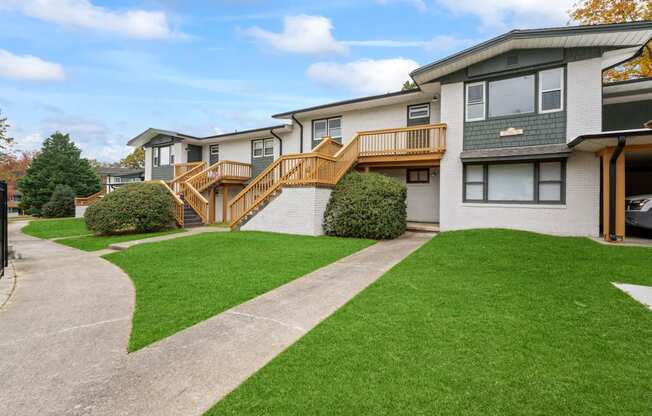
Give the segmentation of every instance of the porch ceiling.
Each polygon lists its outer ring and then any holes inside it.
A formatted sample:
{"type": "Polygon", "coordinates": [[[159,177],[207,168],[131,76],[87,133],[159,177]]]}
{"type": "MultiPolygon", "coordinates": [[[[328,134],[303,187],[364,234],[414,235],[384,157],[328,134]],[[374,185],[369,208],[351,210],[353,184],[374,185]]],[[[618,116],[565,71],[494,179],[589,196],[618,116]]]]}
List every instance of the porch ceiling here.
{"type": "Polygon", "coordinates": [[[652,129],[637,129],[633,130],[610,131],[601,133],[589,134],[579,136],[569,143],[569,147],[579,151],[596,152],[605,148],[617,146],[618,137],[626,137],[626,146],[633,146],[648,145],[652,144],[652,129]]]}

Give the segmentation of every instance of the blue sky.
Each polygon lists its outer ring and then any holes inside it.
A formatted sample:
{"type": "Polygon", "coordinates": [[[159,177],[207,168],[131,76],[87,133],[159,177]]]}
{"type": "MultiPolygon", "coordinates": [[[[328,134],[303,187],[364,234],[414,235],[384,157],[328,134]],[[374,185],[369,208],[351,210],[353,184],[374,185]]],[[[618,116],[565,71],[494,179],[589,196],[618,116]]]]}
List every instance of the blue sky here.
{"type": "Polygon", "coordinates": [[[556,26],[568,24],[567,12],[574,0],[364,0],[296,1],[228,0],[198,1],[166,0],[0,0],[0,110],[9,120],[17,151],[38,149],[43,139],[57,130],[69,133],[87,157],[114,162],[129,152],[126,141],[151,126],[200,136],[273,124],[271,114],[331,101],[398,90],[412,69],[513,28],[556,26]]]}

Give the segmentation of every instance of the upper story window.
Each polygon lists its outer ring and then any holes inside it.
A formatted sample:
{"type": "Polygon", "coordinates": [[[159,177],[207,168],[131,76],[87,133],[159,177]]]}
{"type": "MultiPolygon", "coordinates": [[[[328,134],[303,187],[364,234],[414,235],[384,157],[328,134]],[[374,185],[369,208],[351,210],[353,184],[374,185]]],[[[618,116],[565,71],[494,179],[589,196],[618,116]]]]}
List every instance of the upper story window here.
{"type": "Polygon", "coordinates": [[[543,113],[559,111],[563,110],[563,93],[564,75],[563,68],[557,68],[539,72],[539,112],[543,113]]]}
{"type": "Polygon", "coordinates": [[[152,148],[153,154],[153,166],[156,167],[162,166],[166,166],[174,164],[174,156],[171,150],[171,146],[163,146],[157,147],[152,148]]]}
{"type": "Polygon", "coordinates": [[[341,140],[342,136],[341,131],[341,125],[342,121],[340,116],[335,118],[323,119],[313,121],[313,139],[317,140],[321,139],[325,137],[331,137],[332,139],[341,140]]]}
{"type": "Polygon", "coordinates": [[[501,117],[525,114],[546,113],[563,110],[564,90],[564,68],[554,68],[536,73],[485,82],[485,81],[466,84],[466,115],[465,120],[469,122],[501,117]]]}
{"type": "Polygon", "coordinates": [[[528,113],[533,113],[535,110],[535,75],[522,76],[489,82],[489,117],[495,117],[528,113]]]}
{"type": "Polygon", "coordinates": [[[252,145],[253,147],[253,157],[257,158],[260,157],[268,157],[274,155],[274,146],[273,139],[260,139],[258,140],[254,140],[252,145]]]}
{"type": "Polygon", "coordinates": [[[470,121],[485,120],[485,82],[479,82],[466,85],[466,120],[470,121]]]}
{"type": "Polygon", "coordinates": [[[430,104],[420,104],[418,105],[412,105],[408,106],[408,118],[411,120],[416,120],[430,117],[430,104]]]}

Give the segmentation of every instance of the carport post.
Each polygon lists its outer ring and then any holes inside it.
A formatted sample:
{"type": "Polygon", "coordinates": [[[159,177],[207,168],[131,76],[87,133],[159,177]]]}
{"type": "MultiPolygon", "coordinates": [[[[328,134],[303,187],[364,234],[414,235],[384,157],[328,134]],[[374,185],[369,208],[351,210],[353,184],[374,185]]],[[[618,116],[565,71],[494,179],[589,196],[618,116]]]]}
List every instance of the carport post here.
{"type": "Polygon", "coordinates": [[[620,136],[616,147],[607,148],[602,153],[603,175],[603,232],[605,240],[614,242],[624,240],[625,236],[625,153],[623,152],[626,142],[625,136],[620,136]]]}

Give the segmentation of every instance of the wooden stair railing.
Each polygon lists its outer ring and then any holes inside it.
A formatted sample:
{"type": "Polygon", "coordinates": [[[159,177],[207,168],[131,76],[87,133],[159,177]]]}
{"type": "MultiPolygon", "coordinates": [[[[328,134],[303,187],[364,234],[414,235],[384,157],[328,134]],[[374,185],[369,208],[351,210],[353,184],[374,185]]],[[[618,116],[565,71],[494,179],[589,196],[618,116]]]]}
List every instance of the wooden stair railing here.
{"type": "Polygon", "coordinates": [[[102,190],[96,193],[86,197],[76,197],[74,198],[74,202],[75,206],[88,206],[92,204],[101,198],[105,195],[105,189],[102,190]]]}
{"type": "Polygon", "coordinates": [[[445,139],[446,123],[410,127],[360,132],[344,146],[329,138],[325,139],[309,153],[282,156],[274,162],[232,200],[228,205],[231,212],[231,227],[235,228],[284,185],[297,186],[334,186],[363,156],[407,156],[432,153],[444,153],[446,145],[445,139]]]}
{"type": "Polygon", "coordinates": [[[179,165],[175,165],[175,172],[181,172],[170,182],[170,186],[176,193],[180,192],[180,184],[184,182],[191,177],[207,168],[208,164],[205,162],[193,162],[179,165]],[[177,170],[177,166],[181,166],[183,167],[177,170]]]}
{"type": "Polygon", "coordinates": [[[216,163],[195,173],[196,167],[187,172],[195,172],[191,177],[186,177],[185,181],[178,183],[178,192],[182,194],[184,199],[195,211],[205,225],[211,223],[210,212],[210,201],[203,196],[202,192],[221,180],[245,181],[251,178],[251,165],[246,163],[224,160],[216,163]]]}
{"type": "Polygon", "coordinates": [[[220,180],[226,178],[230,180],[247,180],[251,178],[251,165],[246,163],[226,160],[222,160],[212,165],[198,173],[186,179],[186,182],[195,188],[200,193],[220,180]]]}
{"type": "Polygon", "coordinates": [[[167,191],[171,194],[174,199],[175,209],[175,220],[177,224],[182,228],[184,224],[184,203],[174,191],[168,185],[165,181],[161,180],[155,182],[157,182],[164,186],[167,191]]]}

